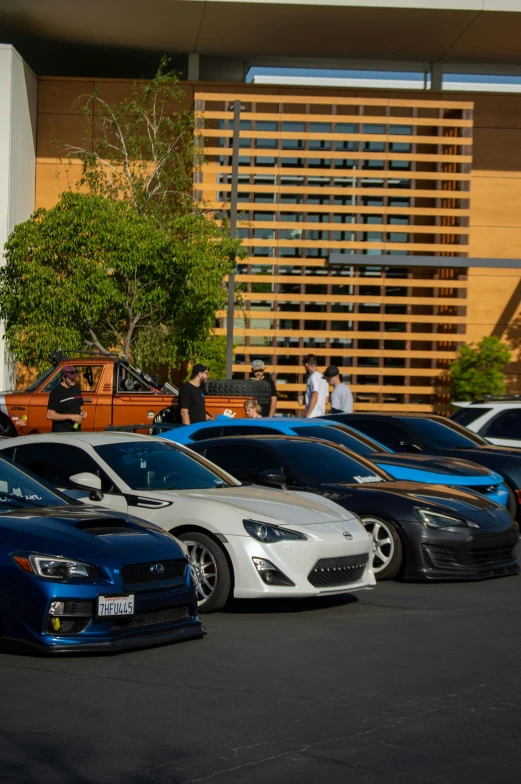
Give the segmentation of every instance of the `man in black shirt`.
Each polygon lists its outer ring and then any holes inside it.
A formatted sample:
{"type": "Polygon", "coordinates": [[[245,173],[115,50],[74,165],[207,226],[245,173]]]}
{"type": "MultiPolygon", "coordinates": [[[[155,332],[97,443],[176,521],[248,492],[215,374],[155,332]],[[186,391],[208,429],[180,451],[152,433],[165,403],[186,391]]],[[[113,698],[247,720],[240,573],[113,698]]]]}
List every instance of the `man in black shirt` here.
{"type": "Polygon", "coordinates": [[[82,410],[83,400],[80,388],[76,383],[78,375],[76,368],[69,364],[61,369],[61,382],[50,392],[47,411],[47,419],[52,421],[52,432],[72,432],[81,430],[81,424],[87,413],[82,410]]]}
{"type": "Polygon", "coordinates": [[[212,418],[206,414],[203,387],[208,380],[208,372],[206,366],[202,364],[195,364],[192,370],[191,379],[181,387],[179,394],[179,407],[182,423],[186,425],[205,421],[212,418]]]}
{"type": "Polygon", "coordinates": [[[271,388],[270,403],[261,404],[262,414],[263,417],[271,417],[275,415],[278,397],[275,383],[265,371],[265,365],[263,361],[259,359],[252,361],[252,372],[254,380],[265,381],[270,385],[271,388]]]}

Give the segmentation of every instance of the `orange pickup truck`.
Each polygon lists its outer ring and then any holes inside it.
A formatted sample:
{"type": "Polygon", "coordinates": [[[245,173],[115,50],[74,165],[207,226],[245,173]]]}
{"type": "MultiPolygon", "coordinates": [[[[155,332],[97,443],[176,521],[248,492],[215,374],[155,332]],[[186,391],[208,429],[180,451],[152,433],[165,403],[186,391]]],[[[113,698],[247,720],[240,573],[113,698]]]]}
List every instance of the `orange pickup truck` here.
{"type": "MultiPolygon", "coordinates": [[[[177,388],[168,384],[161,386],[155,379],[132,366],[121,358],[114,356],[91,355],[67,358],[63,356],[56,358],[53,366],[23,391],[0,393],[0,435],[11,436],[50,432],[52,423],[46,417],[49,393],[60,381],[63,365],[74,365],[79,372],[78,383],[81,388],[87,415],[82,425],[82,431],[103,431],[108,425],[117,426],[175,421],[178,404],[177,388]]],[[[217,394],[209,393],[205,399],[207,413],[213,416],[220,414],[244,417],[244,402],[251,394],[245,396],[244,391],[257,382],[242,382],[239,387],[232,382],[208,382],[217,386],[217,394]],[[234,393],[234,389],[242,391],[242,395],[234,393]]]]}

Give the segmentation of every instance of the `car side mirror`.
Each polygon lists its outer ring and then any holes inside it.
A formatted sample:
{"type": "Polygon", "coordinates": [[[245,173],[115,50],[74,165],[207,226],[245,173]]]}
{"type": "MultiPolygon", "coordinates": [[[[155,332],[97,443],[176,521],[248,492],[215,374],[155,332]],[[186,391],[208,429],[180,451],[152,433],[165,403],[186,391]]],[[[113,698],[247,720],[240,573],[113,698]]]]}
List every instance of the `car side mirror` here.
{"type": "Polygon", "coordinates": [[[396,446],[410,450],[421,452],[422,451],[420,447],[416,444],[412,442],[408,441],[398,441],[396,445],[396,446]]]}
{"type": "Polygon", "coordinates": [[[70,482],[80,488],[90,490],[90,500],[102,501],[103,497],[102,486],[101,479],[93,473],[89,472],[80,472],[69,477],[70,482]]]}
{"type": "Polygon", "coordinates": [[[269,469],[259,472],[258,477],[259,482],[264,485],[280,487],[286,489],[287,478],[285,474],[272,469],[269,469]]]}

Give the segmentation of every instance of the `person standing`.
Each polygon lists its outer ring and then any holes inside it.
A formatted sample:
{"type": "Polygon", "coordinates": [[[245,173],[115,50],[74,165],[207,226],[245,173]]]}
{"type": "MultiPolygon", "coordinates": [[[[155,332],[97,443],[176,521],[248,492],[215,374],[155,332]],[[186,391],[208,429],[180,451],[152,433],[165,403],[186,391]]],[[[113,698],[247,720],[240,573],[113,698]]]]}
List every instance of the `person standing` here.
{"type": "Polygon", "coordinates": [[[328,384],[317,369],[317,359],[315,355],[309,354],[304,359],[304,365],[309,376],[306,387],[305,400],[306,411],[305,418],[314,418],[323,416],[325,413],[325,408],[328,395],[328,384]]]}
{"type": "Polygon", "coordinates": [[[87,415],[83,408],[83,400],[81,390],[77,384],[78,370],[72,365],[65,365],[61,371],[61,381],[49,394],[46,419],[52,421],[52,432],[72,432],[81,430],[82,421],[87,415]]]}
{"type": "Polygon", "coordinates": [[[330,365],[323,374],[323,378],[333,387],[330,397],[331,409],[331,413],[353,413],[353,396],[349,386],[341,381],[339,370],[337,366],[330,365]]]}
{"type": "Polygon", "coordinates": [[[265,364],[261,359],[257,359],[252,362],[252,376],[255,380],[267,382],[270,386],[270,403],[261,404],[262,417],[272,417],[275,415],[276,411],[278,397],[275,383],[265,371],[265,364]]]}
{"type": "Polygon", "coordinates": [[[191,375],[191,379],[182,386],[179,393],[179,407],[182,423],[186,425],[202,422],[213,418],[207,414],[205,409],[204,388],[208,380],[208,371],[206,366],[202,364],[195,364],[192,369],[191,375]]]}

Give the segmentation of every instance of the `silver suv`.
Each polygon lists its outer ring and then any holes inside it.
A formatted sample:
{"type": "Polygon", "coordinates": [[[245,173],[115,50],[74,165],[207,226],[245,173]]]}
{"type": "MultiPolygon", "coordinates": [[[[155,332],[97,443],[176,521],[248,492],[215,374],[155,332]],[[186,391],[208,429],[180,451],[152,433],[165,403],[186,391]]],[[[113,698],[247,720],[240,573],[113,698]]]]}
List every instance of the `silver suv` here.
{"type": "Polygon", "coordinates": [[[492,396],[485,395],[470,402],[456,402],[452,404],[457,408],[451,415],[452,420],[484,438],[491,444],[521,448],[521,395],[514,395],[492,396]]]}

